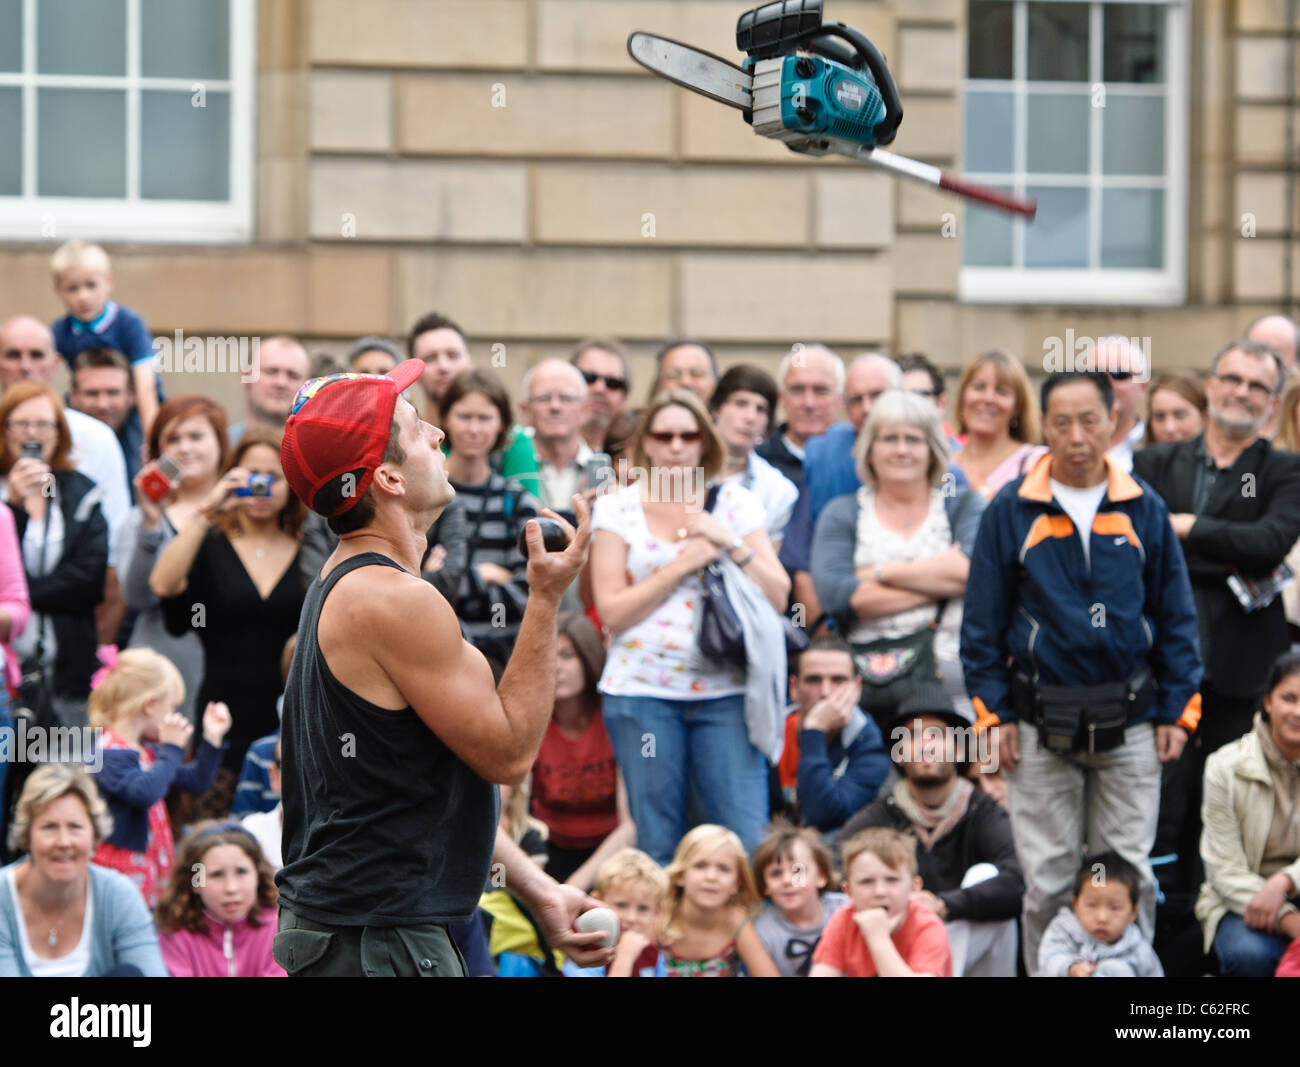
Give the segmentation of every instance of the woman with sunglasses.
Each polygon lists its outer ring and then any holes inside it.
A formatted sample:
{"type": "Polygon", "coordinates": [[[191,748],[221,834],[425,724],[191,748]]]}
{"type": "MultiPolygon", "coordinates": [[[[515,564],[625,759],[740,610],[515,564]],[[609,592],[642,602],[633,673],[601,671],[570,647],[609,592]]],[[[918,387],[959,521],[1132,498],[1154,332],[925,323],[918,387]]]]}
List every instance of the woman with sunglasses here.
{"type": "Polygon", "coordinates": [[[750,741],[746,724],[743,671],[703,659],[696,648],[695,613],[702,591],[700,570],[726,552],[778,611],[783,610],[790,585],[765,531],[766,514],[759,500],[735,481],[723,482],[711,513],[704,510],[705,486],[721,472],[727,452],[697,395],[685,390],[668,388],[651,401],[631,453],[639,478],[633,483],[597,498],[593,509],[592,586],[600,618],[613,635],[599,687],[604,697],[604,717],[625,781],[639,846],[661,864],[668,864],[687,829],[688,797],[697,821],[721,824],[735,831],[749,850],[758,844],[769,815],[767,760],[750,741]]]}

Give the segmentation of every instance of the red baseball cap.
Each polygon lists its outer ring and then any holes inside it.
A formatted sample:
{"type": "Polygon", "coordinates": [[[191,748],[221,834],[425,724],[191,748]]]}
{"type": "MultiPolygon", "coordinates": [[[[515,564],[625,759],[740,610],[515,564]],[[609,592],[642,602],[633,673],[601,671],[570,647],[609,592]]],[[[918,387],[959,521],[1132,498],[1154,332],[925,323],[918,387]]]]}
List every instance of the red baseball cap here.
{"type": "Polygon", "coordinates": [[[397,397],[423,374],[423,360],[409,359],[398,364],[386,375],[339,373],[306,381],[298,392],[286,423],[281,448],[282,470],[290,486],[303,503],[326,517],[340,515],[351,509],[367,491],[387,449],[397,397]],[[327,484],[345,473],[362,471],[357,484],[332,511],[321,511],[315,505],[316,497],[327,484]]]}

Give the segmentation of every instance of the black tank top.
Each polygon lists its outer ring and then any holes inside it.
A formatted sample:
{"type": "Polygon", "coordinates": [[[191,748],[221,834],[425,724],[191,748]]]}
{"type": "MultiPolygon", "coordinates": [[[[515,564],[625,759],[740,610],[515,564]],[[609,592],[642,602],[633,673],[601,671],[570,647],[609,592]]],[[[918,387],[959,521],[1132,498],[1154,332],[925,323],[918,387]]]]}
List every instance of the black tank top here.
{"type": "Polygon", "coordinates": [[[386,710],[358,697],[331,674],[317,643],[317,625],[325,599],[341,577],[363,566],[381,565],[404,569],[381,553],[365,553],[338,564],[323,582],[318,576],[306,594],[283,704],[282,725],[283,867],[276,877],[281,899],[294,913],[318,922],[342,926],[384,926],[468,921],[487,879],[499,810],[499,793],[446,747],[410,707],[386,710]]]}

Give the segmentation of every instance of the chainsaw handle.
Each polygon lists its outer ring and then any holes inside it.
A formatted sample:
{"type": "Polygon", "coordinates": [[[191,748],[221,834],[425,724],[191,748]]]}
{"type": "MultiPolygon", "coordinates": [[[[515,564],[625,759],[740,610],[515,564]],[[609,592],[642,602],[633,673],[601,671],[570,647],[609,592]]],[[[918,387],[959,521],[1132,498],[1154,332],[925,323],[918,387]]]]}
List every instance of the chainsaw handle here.
{"type": "Polygon", "coordinates": [[[876,82],[886,109],[886,115],[874,128],[873,134],[875,145],[887,145],[893,141],[902,118],[903,109],[896,84],[881,52],[861,31],[838,21],[831,20],[824,23],[804,44],[807,49],[858,68],[859,63],[849,60],[844,51],[832,38],[839,37],[848,42],[858,60],[867,67],[876,82]]]}

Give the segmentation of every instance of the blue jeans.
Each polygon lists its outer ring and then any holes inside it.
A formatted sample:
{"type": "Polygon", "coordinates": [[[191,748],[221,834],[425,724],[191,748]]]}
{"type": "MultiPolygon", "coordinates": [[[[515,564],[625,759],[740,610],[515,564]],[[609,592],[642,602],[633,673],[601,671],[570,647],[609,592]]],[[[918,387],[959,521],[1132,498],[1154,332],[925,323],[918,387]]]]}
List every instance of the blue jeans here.
{"type": "Polygon", "coordinates": [[[671,862],[677,845],[687,831],[688,805],[700,821],[724,825],[736,833],[750,853],[761,839],[769,817],[769,772],[766,757],[750,743],[745,720],[743,694],[697,701],[680,701],[651,697],[603,696],[603,717],[625,782],[638,846],[662,866],[671,862]]]}
{"type": "Polygon", "coordinates": [[[1219,961],[1221,976],[1246,977],[1272,977],[1288,944],[1278,937],[1247,927],[1242,917],[1230,912],[1220,922],[1215,934],[1213,949],[1219,961]]]}

